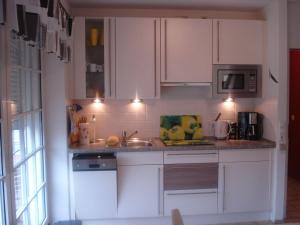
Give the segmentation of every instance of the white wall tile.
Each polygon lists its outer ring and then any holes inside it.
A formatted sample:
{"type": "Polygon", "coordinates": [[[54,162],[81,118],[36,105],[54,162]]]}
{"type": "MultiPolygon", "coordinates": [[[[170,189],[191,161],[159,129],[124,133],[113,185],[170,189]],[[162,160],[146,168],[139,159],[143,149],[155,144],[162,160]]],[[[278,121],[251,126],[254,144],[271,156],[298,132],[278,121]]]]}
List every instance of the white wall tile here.
{"type": "Polygon", "coordinates": [[[81,114],[87,116],[89,121],[91,120],[93,113],[96,117],[96,134],[97,138],[106,138],[111,135],[116,135],[120,136],[123,129],[130,133],[138,130],[138,137],[159,137],[160,115],[166,115],[200,114],[202,118],[202,123],[205,135],[212,135],[212,122],[220,111],[222,115],[221,119],[234,121],[236,118],[236,112],[241,111],[253,111],[255,107],[253,99],[237,100],[235,104],[229,105],[223,102],[219,99],[213,99],[209,97],[200,89],[190,88],[193,90],[185,90],[180,87],[178,92],[170,87],[160,100],[147,100],[143,103],[139,105],[135,105],[127,101],[107,100],[104,104],[98,105],[90,102],[80,103],[83,107],[81,114]]]}

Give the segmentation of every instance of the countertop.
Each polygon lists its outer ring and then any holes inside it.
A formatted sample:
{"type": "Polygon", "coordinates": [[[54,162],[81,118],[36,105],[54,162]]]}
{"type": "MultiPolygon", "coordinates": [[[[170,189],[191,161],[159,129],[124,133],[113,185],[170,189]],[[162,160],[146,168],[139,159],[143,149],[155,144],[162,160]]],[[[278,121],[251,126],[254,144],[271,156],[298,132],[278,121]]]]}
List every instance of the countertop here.
{"type": "Polygon", "coordinates": [[[134,147],[122,147],[118,146],[114,147],[107,147],[104,141],[98,143],[87,145],[73,145],[69,147],[69,153],[104,153],[127,152],[136,152],[159,151],[167,151],[198,150],[216,150],[243,149],[256,149],[271,148],[275,148],[276,146],[275,142],[264,139],[256,141],[242,140],[217,140],[213,138],[207,138],[213,145],[200,145],[178,146],[166,146],[161,142],[159,138],[152,138],[152,146],[134,147]]]}

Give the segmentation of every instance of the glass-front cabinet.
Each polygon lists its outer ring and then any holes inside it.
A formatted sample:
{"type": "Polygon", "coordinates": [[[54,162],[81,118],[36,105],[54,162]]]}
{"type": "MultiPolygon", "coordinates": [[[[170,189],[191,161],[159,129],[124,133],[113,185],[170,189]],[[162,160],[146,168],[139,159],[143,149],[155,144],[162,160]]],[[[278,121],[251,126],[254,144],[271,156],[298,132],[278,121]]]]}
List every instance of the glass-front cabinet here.
{"type": "Polygon", "coordinates": [[[100,18],[92,18],[76,17],[74,23],[74,61],[73,65],[74,83],[74,99],[86,99],[105,98],[109,88],[106,84],[109,74],[108,61],[108,25],[108,19],[100,18]]]}
{"type": "Polygon", "coordinates": [[[86,45],[85,43],[86,49],[86,98],[93,98],[97,97],[104,98],[104,87],[105,89],[104,81],[105,83],[104,74],[104,20],[86,19],[85,23],[86,45]]]}

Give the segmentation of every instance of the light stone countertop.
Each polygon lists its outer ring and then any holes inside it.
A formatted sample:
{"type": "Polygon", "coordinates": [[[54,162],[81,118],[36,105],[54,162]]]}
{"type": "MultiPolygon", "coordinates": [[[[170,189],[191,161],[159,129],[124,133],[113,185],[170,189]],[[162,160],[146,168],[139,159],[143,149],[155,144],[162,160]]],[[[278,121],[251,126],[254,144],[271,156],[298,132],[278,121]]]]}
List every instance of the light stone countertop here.
{"type": "Polygon", "coordinates": [[[198,150],[219,150],[240,149],[240,150],[247,149],[256,149],[271,148],[275,148],[277,143],[264,139],[256,141],[242,140],[217,140],[213,138],[207,138],[213,145],[196,145],[174,146],[166,146],[161,142],[159,138],[152,138],[152,146],[134,147],[125,147],[121,146],[111,147],[106,146],[104,140],[98,143],[87,145],[77,145],[69,146],[69,153],[104,153],[127,152],[136,152],[159,151],[167,151],[198,150]]]}

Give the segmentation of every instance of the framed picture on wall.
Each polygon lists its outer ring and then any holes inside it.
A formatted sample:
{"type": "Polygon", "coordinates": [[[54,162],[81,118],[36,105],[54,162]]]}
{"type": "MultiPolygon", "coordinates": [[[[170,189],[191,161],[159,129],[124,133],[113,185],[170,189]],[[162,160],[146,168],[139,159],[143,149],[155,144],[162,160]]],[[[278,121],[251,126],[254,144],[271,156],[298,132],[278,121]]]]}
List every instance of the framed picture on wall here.
{"type": "Polygon", "coordinates": [[[0,24],[4,24],[6,20],[6,6],[5,2],[6,4],[5,0],[0,0],[0,24]]]}

